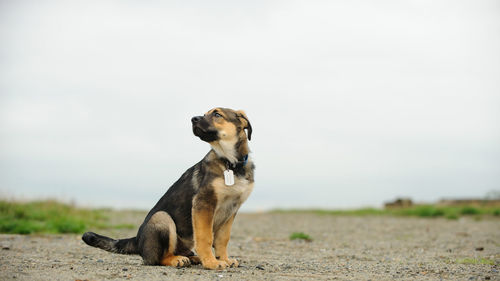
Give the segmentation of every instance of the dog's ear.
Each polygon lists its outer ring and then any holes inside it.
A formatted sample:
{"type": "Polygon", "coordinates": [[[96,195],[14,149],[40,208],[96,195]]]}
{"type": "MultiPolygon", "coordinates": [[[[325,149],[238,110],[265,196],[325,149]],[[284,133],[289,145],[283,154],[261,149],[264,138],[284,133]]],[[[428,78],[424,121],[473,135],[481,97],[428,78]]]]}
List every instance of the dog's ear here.
{"type": "Polygon", "coordinates": [[[252,127],[248,118],[243,110],[239,110],[235,112],[238,118],[239,118],[243,125],[243,129],[247,129],[247,134],[248,140],[251,140],[252,131],[252,127]]]}

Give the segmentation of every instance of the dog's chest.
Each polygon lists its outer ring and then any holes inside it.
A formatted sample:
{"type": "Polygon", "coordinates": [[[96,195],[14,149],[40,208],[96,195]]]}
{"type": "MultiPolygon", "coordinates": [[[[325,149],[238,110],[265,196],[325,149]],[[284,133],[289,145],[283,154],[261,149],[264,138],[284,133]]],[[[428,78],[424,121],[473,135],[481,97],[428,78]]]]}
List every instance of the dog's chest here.
{"type": "Polygon", "coordinates": [[[235,184],[231,186],[226,186],[223,179],[216,182],[215,187],[215,191],[217,199],[217,204],[215,212],[214,223],[214,230],[216,230],[222,225],[233,215],[237,212],[243,202],[245,202],[248,197],[253,189],[253,182],[250,182],[244,178],[235,177],[235,184]]]}

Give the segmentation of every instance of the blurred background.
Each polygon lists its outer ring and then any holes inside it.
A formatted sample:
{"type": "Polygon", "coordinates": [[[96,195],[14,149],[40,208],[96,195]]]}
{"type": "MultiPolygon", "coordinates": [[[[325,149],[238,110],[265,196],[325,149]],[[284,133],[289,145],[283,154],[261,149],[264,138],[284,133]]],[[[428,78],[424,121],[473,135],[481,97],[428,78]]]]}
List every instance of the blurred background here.
{"type": "Polygon", "coordinates": [[[27,199],[56,198],[86,206],[149,209],[182,173],[205,155],[210,146],[192,135],[190,118],[218,106],[245,110],[255,130],[250,145],[257,168],[255,190],[242,209],[250,211],[278,208],[353,208],[375,206],[399,197],[409,197],[416,201],[434,201],[444,198],[483,198],[488,192],[500,190],[500,2],[493,0],[395,1],[318,1],[314,0],[284,1],[43,1],[1,0],[0,8],[0,197],[27,199]]]}

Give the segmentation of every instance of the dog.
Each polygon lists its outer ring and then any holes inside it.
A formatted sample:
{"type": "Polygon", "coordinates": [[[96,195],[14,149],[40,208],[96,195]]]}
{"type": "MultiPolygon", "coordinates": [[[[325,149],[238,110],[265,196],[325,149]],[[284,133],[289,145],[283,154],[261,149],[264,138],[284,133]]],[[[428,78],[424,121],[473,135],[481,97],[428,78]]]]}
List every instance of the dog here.
{"type": "Polygon", "coordinates": [[[117,240],[87,231],[81,238],[87,244],[110,252],[122,254],[137,254],[141,256],[145,265],[160,265],[180,267],[201,263],[205,269],[223,269],[229,267],[238,267],[238,261],[228,257],[227,247],[233,222],[240,207],[253,190],[255,166],[251,158],[248,143],[252,134],[252,127],[244,111],[225,108],[214,108],[202,116],[196,116],[191,119],[193,134],[211,145],[211,149],[202,160],[187,170],[166,192],[149,212],[140,227],[136,237],[117,240]]]}

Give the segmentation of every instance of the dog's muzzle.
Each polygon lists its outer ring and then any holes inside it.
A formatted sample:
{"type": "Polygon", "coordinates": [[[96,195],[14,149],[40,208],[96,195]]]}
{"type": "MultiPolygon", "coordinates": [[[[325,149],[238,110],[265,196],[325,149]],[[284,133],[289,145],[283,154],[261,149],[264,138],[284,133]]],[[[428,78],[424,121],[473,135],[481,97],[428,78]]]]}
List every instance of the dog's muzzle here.
{"type": "Polygon", "coordinates": [[[203,117],[201,116],[194,116],[196,117],[192,117],[191,121],[193,125],[194,125],[200,121],[203,117]]]}
{"type": "Polygon", "coordinates": [[[218,131],[213,128],[209,128],[211,127],[208,122],[207,122],[203,116],[196,116],[191,119],[193,132],[195,136],[197,136],[202,140],[208,142],[212,142],[218,140],[218,131]]]}

